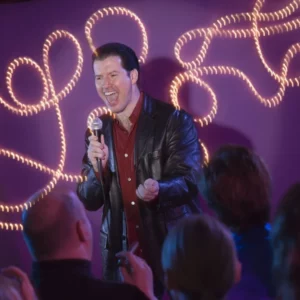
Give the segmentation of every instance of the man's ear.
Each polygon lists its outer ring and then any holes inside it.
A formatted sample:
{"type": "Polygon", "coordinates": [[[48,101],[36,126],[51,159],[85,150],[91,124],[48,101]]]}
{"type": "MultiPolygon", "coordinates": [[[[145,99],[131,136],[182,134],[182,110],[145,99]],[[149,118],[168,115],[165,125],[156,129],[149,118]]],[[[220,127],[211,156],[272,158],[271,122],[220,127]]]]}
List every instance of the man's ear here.
{"type": "Polygon", "coordinates": [[[139,76],[139,72],[135,69],[134,69],[130,71],[130,76],[131,82],[132,84],[136,84],[138,80],[139,76]]]}

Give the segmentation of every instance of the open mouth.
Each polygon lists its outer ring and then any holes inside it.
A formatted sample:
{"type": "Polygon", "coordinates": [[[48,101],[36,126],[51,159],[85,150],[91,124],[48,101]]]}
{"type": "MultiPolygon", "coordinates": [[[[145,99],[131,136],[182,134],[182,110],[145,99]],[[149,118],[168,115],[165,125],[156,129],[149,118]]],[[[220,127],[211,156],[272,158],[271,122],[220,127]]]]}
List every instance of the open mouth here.
{"type": "Polygon", "coordinates": [[[117,104],[118,94],[119,93],[112,91],[108,91],[110,92],[104,92],[105,97],[107,101],[109,104],[109,105],[113,106],[117,104]]]}
{"type": "Polygon", "coordinates": [[[112,96],[113,95],[117,93],[115,92],[106,92],[104,93],[106,97],[112,96]]]}

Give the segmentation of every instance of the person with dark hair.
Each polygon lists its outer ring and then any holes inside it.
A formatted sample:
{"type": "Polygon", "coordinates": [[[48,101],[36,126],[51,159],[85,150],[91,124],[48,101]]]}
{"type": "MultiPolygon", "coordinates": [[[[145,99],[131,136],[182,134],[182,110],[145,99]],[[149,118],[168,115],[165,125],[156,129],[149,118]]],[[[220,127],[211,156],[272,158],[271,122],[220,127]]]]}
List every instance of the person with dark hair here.
{"type": "Polygon", "coordinates": [[[173,300],[183,300],[187,299],[192,300],[218,300],[225,299],[227,293],[234,284],[239,281],[241,268],[237,256],[234,243],[230,232],[224,225],[212,217],[205,215],[195,216],[183,220],[169,232],[164,242],[162,253],[162,264],[165,275],[167,288],[173,300]]]}
{"type": "Polygon", "coordinates": [[[239,259],[243,266],[242,278],[239,284],[235,286],[229,294],[228,299],[263,299],[274,296],[274,290],[271,277],[272,252],[269,237],[269,223],[271,188],[270,177],[267,168],[259,156],[252,151],[242,146],[232,145],[225,145],[220,148],[212,157],[207,166],[204,167],[204,174],[200,188],[205,199],[211,209],[215,212],[219,219],[229,227],[233,234],[238,253],[239,259]]]}
{"type": "Polygon", "coordinates": [[[198,184],[201,174],[201,153],[193,118],[183,110],[177,110],[171,105],[155,99],[140,90],[138,83],[140,76],[138,58],[132,49],[125,45],[118,43],[109,43],[98,48],[92,56],[96,90],[113,114],[100,117],[103,123],[101,141],[87,130],[86,139],[86,154],[84,155],[82,175],[87,177],[87,181],[78,184],[77,192],[87,210],[97,210],[103,206],[102,226],[100,234],[103,262],[103,277],[110,280],[119,280],[118,263],[115,254],[120,251],[128,249],[134,242],[138,241],[140,246],[136,253],[147,261],[153,270],[155,279],[162,283],[163,279],[160,261],[161,246],[169,228],[181,218],[200,211],[198,196],[198,184]],[[97,159],[101,160],[103,171],[99,172],[97,164],[97,159]]]}
{"type": "Polygon", "coordinates": [[[283,300],[300,300],[300,238],[299,234],[300,230],[300,183],[296,183],[290,187],[281,200],[277,209],[272,225],[271,236],[273,252],[273,276],[278,299],[283,300]]]}
{"type": "Polygon", "coordinates": [[[153,293],[152,274],[147,270],[141,271],[140,265],[136,265],[135,272],[142,278],[145,283],[141,286],[122,283],[106,282],[95,278],[91,272],[91,263],[93,243],[91,224],[90,223],[83,205],[78,198],[76,194],[68,190],[55,188],[55,189],[39,200],[39,192],[33,195],[28,202],[29,209],[23,211],[22,217],[23,231],[24,238],[33,259],[32,270],[32,278],[33,284],[41,300],[48,300],[84,299],[88,300],[97,299],[154,299],[153,293]]]}

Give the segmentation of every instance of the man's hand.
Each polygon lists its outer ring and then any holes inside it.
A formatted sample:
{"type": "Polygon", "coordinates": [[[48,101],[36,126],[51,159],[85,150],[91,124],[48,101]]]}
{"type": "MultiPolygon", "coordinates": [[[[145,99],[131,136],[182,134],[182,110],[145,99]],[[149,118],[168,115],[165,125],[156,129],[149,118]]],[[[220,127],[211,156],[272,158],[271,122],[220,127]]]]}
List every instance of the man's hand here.
{"type": "Polygon", "coordinates": [[[94,135],[92,135],[88,138],[90,142],[88,149],[88,157],[94,168],[95,172],[99,172],[97,165],[97,159],[98,157],[101,161],[102,165],[102,169],[105,170],[107,163],[109,155],[107,146],[105,143],[104,137],[105,136],[101,135],[101,142],[99,142],[97,137],[94,135]]]}
{"type": "Polygon", "coordinates": [[[9,266],[11,267],[6,268],[1,271],[4,276],[16,278],[20,283],[21,287],[22,299],[27,300],[36,300],[37,298],[35,294],[34,290],[28,277],[26,273],[25,273],[20,269],[14,266],[9,266]]]}
{"type": "Polygon", "coordinates": [[[129,251],[124,251],[117,254],[116,256],[123,259],[127,260],[127,261],[131,270],[129,274],[127,270],[123,265],[119,267],[122,277],[123,282],[133,285],[140,289],[148,298],[152,300],[157,299],[154,295],[153,288],[153,277],[152,270],[144,260],[129,251]]]}
{"type": "Polygon", "coordinates": [[[137,197],[140,198],[140,199],[148,202],[156,199],[159,193],[159,183],[155,180],[150,178],[146,180],[145,179],[144,185],[140,184],[137,189],[136,192],[137,197]]]}

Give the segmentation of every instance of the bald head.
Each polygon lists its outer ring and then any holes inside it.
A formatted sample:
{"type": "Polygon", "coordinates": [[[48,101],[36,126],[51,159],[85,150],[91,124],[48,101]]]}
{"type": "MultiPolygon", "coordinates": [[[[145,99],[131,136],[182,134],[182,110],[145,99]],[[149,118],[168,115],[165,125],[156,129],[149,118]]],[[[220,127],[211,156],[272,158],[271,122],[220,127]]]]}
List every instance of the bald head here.
{"type": "Polygon", "coordinates": [[[22,217],[22,221],[24,229],[24,237],[28,247],[33,257],[38,260],[66,258],[75,258],[70,256],[77,256],[76,258],[86,258],[90,259],[91,251],[91,227],[84,208],[82,204],[74,192],[64,189],[55,189],[43,198],[37,201],[40,195],[39,191],[28,200],[33,204],[29,209],[24,211],[22,217]],[[88,257],[77,257],[82,255],[88,257]]]}

